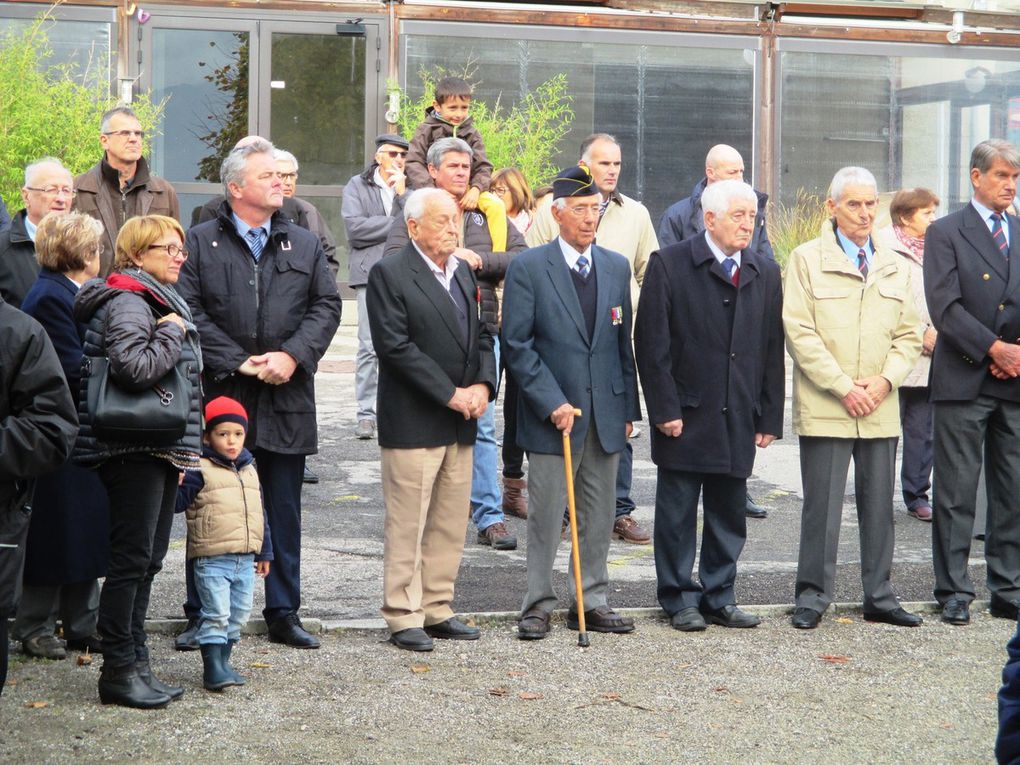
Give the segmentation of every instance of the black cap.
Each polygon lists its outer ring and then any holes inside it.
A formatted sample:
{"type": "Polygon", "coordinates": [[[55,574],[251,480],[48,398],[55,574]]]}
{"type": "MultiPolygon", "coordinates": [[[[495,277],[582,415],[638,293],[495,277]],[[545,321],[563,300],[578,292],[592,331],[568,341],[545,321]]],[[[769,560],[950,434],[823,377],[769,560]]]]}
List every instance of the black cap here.
{"type": "Polygon", "coordinates": [[[553,188],[553,199],[569,197],[582,197],[591,196],[599,193],[597,188],[587,167],[578,165],[570,167],[558,173],[552,184],[553,188]]]}
{"type": "Polygon", "coordinates": [[[377,148],[385,144],[393,145],[405,149],[409,149],[409,142],[401,136],[397,134],[387,133],[376,136],[375,143],[377,148]]]}

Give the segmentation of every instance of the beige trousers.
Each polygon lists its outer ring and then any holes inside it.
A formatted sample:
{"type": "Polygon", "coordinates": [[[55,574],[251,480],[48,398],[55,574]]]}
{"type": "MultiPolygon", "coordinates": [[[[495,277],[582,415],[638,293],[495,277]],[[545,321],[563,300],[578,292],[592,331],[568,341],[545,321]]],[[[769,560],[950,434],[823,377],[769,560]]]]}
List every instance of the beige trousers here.
{"type": "Polygon", "coordinates": [[[384,545],[384,595],[382,614],[391,632],[441,623],[454,615],[451,605],[469,517],[473,446],[454,444],[442,447],[407,449],[382,448],[381,453],[381,470],[385,508],[384,545]]]}

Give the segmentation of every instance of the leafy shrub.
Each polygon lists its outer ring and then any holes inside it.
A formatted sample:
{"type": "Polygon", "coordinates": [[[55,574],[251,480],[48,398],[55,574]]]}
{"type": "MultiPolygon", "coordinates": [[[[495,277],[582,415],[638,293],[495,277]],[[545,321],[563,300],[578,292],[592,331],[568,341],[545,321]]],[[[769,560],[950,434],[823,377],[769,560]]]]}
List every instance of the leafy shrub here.
{"type": "Polygon", "coordinates": [[[798,246],[819,236],[822,225],[829,218],[823,199],[799,189],[792,205],[770,202],[767,218],[767,229],[777,262],[785,270],[790,252],[798,246]]]}

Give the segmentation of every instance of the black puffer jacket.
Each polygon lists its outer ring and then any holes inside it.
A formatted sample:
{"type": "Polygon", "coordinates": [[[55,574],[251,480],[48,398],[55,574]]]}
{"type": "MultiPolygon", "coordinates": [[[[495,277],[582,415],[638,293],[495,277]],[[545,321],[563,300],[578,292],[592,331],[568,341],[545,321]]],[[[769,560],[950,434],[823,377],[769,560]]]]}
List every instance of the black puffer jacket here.
{"type": "MultiPolygon", "coordinates": [[[[515,254],[527,249],[527,244],[514,225],[507,224],[507,246],[505,252],[492,252],[492,241],[484,214],[477,211],[464,211],[463,216],[463,247],[474,252],[482,259],[482,267],[475,272],[480,292],[481,317],[488,331],[495,336],[498,332],[499,302],[496,289],[504,278],[509,264],[515,254]]],[[[409,240],[403,212],[408,193],[395,199],[392,212],[393,224],[388,235],[383,253],[383,257],[403,251],[409,240]]]]}
{"type": "Polygon", "coordinates": [[[186,434],[174,444],[157,446],[99,441],[93,433],[87,399],[87,378],[83,373],[79,407],[80,428],[73,455],[74,462],[86,466],[94,466],[114,455],[130,453],[165,453],[169,451],[186,451],[201,454],[202,424],[200,365],[190,343],[185,342],[185,333],[176,323],[168,322],[158,324],[154,312],[164,315],[170,312],[169,307],[160,305],[149,294],[110,287],[103,279],[94,279],[84,285],[75,299],[75,319],[87,325],[84,343],[85,356],[107,356],[110,360],[110,372],[121,386],[128,390],[144,390],[157,382],[182,358],[188,362],[192,388],[186,434]]]}

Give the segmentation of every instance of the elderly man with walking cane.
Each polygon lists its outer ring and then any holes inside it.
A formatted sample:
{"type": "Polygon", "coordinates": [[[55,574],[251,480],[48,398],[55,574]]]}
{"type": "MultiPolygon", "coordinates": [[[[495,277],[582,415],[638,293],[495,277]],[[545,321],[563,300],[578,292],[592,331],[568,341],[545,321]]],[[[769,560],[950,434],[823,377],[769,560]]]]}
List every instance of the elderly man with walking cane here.
{"type": "MultiPolygon", "coordinates": [[[[518,635],[523,639],[542,639],[549,631],[550,614],[558,602],[551,578],[567,495],[562,433],[569,433],[573,454],[573,473],[577,488],[577,533],[582,575],[583,620],[590,631],[626,633],[634,629],[633,621],[614,612],[607,603],[608,577],[607,559],[614,518],[615,477],[619,455],[640,412],[631,337],[630,267],[625,257],[592,244],[601,201],[588,169],[578,166],[561,172],[554,182],[553,214],[559,227],[559,236],[548,244],[521,253],[508,265],[504,295],[503,328],[509,367],[519,381],[522,396],[518,406],[518,444],[529,453],[528,590],[523,603],[518,635]]],[[[582,621],[575,605],[568,614],[567,627],[579,630],[582,621]]]]}

